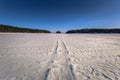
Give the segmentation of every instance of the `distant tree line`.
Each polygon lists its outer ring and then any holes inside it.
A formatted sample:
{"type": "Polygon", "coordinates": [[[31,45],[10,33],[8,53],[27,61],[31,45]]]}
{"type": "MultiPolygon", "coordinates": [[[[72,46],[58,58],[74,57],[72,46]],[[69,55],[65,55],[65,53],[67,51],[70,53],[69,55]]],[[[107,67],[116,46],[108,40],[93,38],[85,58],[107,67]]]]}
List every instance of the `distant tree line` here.
{"type": "Polygon", "coordinates": [[[60,31],[56,31],[57,34],[60,34],[62,32],[60,31]]]}
{"type": "Polygon", "coordinates": [[[0,32],[15,32],[28,33],[50,33],[50,31],[46,30],[34,29],[26,28],[22,28],[13,26],[0,24],[0,32]]]}
{"type": "Polygon", "coordinates": [[[75,30],[70,30],[65,33],[120,33],[120,29],[79,29],[75,30]]]}

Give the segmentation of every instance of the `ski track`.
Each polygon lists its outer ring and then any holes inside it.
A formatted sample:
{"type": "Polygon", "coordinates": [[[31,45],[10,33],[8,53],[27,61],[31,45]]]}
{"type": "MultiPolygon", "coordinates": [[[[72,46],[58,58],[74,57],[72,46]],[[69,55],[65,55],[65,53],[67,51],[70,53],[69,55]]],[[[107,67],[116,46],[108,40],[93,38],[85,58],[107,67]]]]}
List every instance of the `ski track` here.
{"type": "Polygon", "coordinates": [[[25,34],[15,33],[9,33],[5,34],[0,34],[0,80],[120,80],[120,35],[118,34],[31,34],[23,33],[25,34]]]}

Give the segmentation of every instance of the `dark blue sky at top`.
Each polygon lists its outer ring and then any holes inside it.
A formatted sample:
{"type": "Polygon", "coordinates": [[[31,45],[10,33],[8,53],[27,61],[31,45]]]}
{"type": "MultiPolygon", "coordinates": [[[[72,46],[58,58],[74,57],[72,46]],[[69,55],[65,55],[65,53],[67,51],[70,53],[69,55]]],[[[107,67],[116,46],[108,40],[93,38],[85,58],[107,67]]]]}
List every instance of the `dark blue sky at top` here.
{"type": "Polygon", "coordinates": [[[120,1],[118,0],[0,0],[0,24],[7,24],[16,26],[33,28],[46,29],[53,31],[60,30],[65,31],[71,29],[90,28],[120,28],[120,1]]]}

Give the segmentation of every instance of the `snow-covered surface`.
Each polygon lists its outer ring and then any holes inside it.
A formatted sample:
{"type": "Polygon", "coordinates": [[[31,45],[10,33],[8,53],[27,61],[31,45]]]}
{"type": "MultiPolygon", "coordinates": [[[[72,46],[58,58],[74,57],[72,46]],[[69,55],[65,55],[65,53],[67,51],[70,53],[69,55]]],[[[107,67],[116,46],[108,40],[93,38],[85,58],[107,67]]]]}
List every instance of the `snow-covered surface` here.
{"type": "Polygon", "coordinates": [[[17,33],[17,34],[13,33],[7,34],[2,33],[1,35],[0,33],[0,80],[120,80],[120,35],[118,34],[21,34],[17,33]]]}

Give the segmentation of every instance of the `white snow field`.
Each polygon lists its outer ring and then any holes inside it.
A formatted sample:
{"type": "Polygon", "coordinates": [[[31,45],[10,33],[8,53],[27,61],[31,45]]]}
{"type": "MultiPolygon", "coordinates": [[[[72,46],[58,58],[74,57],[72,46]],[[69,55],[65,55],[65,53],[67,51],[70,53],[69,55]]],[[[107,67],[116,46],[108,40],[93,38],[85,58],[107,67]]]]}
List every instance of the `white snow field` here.
{"type": "Polygon", "coordinates": [[[120,34],[40,34],[20,33],[1,33],[0,36],[0,80],[120,80],[120,34]]]}

